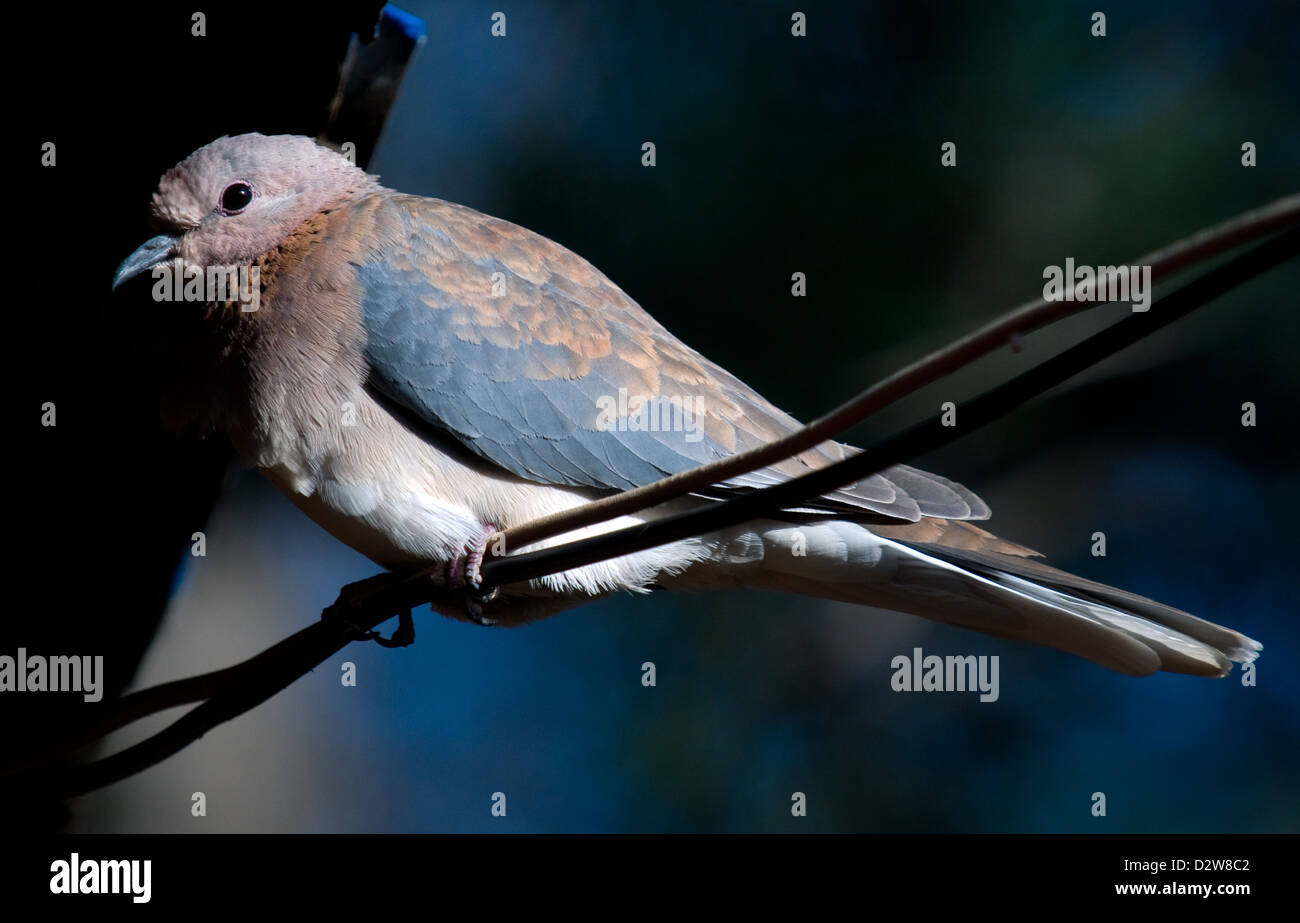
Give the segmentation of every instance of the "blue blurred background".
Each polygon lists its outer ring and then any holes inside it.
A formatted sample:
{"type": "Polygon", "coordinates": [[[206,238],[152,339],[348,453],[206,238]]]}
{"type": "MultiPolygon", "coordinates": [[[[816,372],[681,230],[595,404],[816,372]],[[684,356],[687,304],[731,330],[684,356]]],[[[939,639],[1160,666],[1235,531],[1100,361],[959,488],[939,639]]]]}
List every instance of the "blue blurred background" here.
{"type": "MultiPolygon", "coordinates": [[[[401,651],[356,644],[272,700],[151,770],[74,803],[73,831],[838,831],[953,832],[1294,831],[1300,828],[1300,637],[1295,616],[1297,267],[1293,264],[1252,283],[995,425],[916,463],[970,485],[994,508],[991,530],[1045,552],[1052,564],[1136,591],[1240,629],[1265,643],[1256,685],[1164,675],[1135,680],[1053,651],[1013,644],[891,613],[761,593],[611,599],[520,630],[482,630],[417,611],[417,644],[401,651]],[[892,693],[890,660],[919,646],[927,653],[999,655],[1001,698],[892,693]],[[1240,426],[1243,401],[1259,405],[1259,426],[1240,426]],[[207,793],[208,817],[189,815],[193,791],[207,793]],[[793,791],[807,793],[808,817],[791,817],[793,791]],[[1088,554],[1094,531],[1107,533],[1108,556],[1088,554]],[[492,792],[506,793],[507,817],[490,816],[492,792]],[[1107,794],[1107,817],[1091,816],[1092,792],[1107,794]],[[342,662],[356,664],[357,686],[340,685],[342,662]],[[657,664],[657,686],[641,686],[644,661],[657,664]]],[[[790,3],[516,3],[507,8],[507,37],[490,36],[492,3],[405,3],[429,28],[369,169],[395,189],[458,201],[535,229],[586,256],[674,332],[797,416],[810,419],[889,371],[1040,292],[1046,264],[1120,262],[1291,191],[1299,174],[1300,15],[1293,3],[1109,4],[1106,38],[1090,36],[1092,3],[805,3],[808,37],[790,36],[790,3]],[[958,167],[939,168],[941,142],[957,142],[958,167]],[[808,274],[808,298],[790,298],[793,271],[808,274]],[[1259,167],[1240,166],[1240,145],[1257,143],[1259,167]],[[641,167],[641,142],[656,142],[658,166],[641,167]]],[[[322,532],[252,472],[235,471],[207,531],[208,557],[190,561],[135,687],[219,667],[251,655],[314,619],[342,585],[376,568],[322,532]]],[[[859,444],[965,397],[1123,313],[1121,308],[1075,320],[926,391],[851,434],[859,444]]],[[[280,130],[271,104],[212,131],[280,130]]]]}

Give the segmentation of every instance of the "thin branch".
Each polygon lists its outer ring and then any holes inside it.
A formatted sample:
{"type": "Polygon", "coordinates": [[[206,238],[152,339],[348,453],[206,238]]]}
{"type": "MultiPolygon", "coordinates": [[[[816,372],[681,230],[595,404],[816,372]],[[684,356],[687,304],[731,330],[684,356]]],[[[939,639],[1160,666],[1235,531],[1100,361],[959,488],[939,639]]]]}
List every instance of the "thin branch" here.
{"type": "MultiPolygon", "coordinates": [[[[1040,299],[1026,303],[943,348],[894,373],[822,417],[784,437],[742,453],[728,456],[646,485],[506,529],[488,542],[489,557],[495,548],[516,549],[580,528],[655,506],[796,455],[838,435],[874,413],[1008,343],[1016,334],[1025,334],[1074,314],[1100,305],[1089,300],[1051,301],[1040,299]]],[[[1151,266],[1152,282],[1161,281],[1177,271],[1251,241],[1258,240],[1300,220],[1300,195],[1292,195],[1236,217],[1132,261],[1128,265],[1151,266]]]]}
{"type": "Polygon", "coordinates": [[[322,621],[291,636],[253,657],[227,668],[157,685],[125,695],[110,705],[106,713],[98,714],[95,721],[75,731],[52,748],[0,767],[0,778],[8,778],[54,762],[99,739],[146,716],[188,704],[210,700],[246,678],[278,669],[296,646],[315,640],[316,635],[333,627],[331,636],[342,644],[361,638],[363,633],[399,611],[394,609],[372,620],[367,616],[389,605],[397,606],[409,593],[411,608],[431,601],[437,585],[424,583],[425,576],[383,573],[345,586],[336,601],[322,613],[322,621]],[[380,590],[386,594],[378,604],[380,590]]]}
{"type": "MultiPolygon", "coordinates": [[[[352,641],[364,638],[369,630],[397,614],[438,598],[451,605],[458,598],[432,584],[424,574],[405,575],[382,573],[343,587],[337,600],[323,611],[321,619],[239,665],[206,676],[224,678],[219,691],[160,732],[117,753],[82,766],[72,767],[40,782],[66,795],[80,794],[108,785],[155,765],[203,736],[207,731],[254,708],[328,659],[352,641]]],[[[152,689],[136,694],[141,696],[156,691],[152,689]]]]}
{"type": "Polygon", "coordinates": [[[0,769],[0,778],[28,771],[53,762],[146,716],[180,706],[207,700],[236,683],[258,658],[254,658],[232,667],[158,685],[123,696],[112,704],[111,710],[94,722],[70,734],[50,749],[37,752],[0,769]]]}

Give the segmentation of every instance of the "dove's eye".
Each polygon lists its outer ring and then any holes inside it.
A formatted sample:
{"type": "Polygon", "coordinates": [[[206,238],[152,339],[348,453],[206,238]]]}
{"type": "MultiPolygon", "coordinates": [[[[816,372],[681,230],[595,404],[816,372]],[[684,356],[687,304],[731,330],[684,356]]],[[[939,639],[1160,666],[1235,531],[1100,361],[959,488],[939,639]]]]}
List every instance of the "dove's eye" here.
{"type": "Polygon", "coordinates": [[[226,215],[234,215],[246,208],[253,199],[254,193],[252,186],[243,180],[231,184],[223,191],[219,203],[221,212],[226,215]]]}

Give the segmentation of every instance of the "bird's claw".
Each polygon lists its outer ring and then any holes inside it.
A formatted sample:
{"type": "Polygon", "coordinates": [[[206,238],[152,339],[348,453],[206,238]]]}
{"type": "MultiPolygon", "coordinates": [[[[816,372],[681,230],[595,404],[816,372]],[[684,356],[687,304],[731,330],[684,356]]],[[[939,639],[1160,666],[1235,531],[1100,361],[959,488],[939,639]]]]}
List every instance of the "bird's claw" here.
{"type": "Polygon", "coordinates": [[[491,626],[497,624],[497,620],[484,615],[483,606],[498,598],[499,590],[494,587],[484,591],[482,587],[481,567],[486,553],[488,540],[497,531],[495,526],[485,525],[480,536],[466,543],[462,553],[448,561],[444,568],[436,568],[430,576],[436,584],[464,592],[465,613],[469,620],[481,626],[491,626]]]}
{"type": "Polygon", "coordinates": [[[499,590],[495,587],[483,592],[480,588],[470,587],[466,591],[465,603],[466,613],[470,620],[481,626],[493,626],[497,624],[497,620],[484,615],[483,606],[492,601],[499,595],[499,590]]]}

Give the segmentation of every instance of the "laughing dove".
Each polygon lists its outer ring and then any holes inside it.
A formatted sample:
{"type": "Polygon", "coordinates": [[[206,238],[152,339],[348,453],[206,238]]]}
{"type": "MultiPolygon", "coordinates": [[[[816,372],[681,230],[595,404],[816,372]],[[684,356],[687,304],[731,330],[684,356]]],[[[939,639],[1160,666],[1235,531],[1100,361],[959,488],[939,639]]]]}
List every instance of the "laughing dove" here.
{"type": "MultiPolygon", "coordinates": [[[[537,233],[456,204],[390,191],[345,158],[303,137],[248,135],[219,138],[163,175],[151,204],[160,232],[121,264],[113,284],[171,267],[234,267],[256,281],[242,299],[204,290],[199,304],[175,306],[201,314],[200,335],[177,347],[190,374],[185,387],[168,398],[171,424],[193,423],[228,434],[239,453],[323,528],[385,568],[397,570],[476,560],[486,535],[779,438],[799,424],[745,384],[676,339],[590,263],[537,233]]],[[[1029,551],[970,524],[990,513],[974,493],[945,478],[900,465],[808,502],[795,512],[503,588],[488,608],[495,620],[514,625],[617,591],[751,586],[898,610],[992,634],[1056,647],[1133,676],[1161,670],[1215,676],[1257,656],[1256,641],[1160,603],[1046,567],[1029,551]]],[[[826,442],[818,448],[654,510],[578,531],[593,535],[783,480],[836,461],[853,449],[826,442]]]]}

